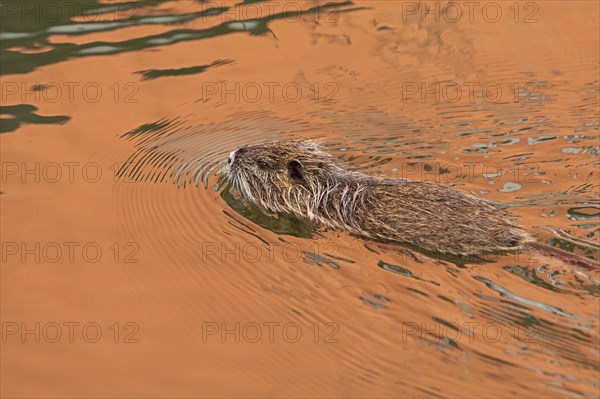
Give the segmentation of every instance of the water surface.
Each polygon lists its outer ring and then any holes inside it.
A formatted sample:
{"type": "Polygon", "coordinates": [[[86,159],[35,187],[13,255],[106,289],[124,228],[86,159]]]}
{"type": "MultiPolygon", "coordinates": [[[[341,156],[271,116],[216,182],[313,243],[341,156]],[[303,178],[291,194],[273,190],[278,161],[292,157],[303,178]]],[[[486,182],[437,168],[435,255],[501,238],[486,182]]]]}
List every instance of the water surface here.
{"type": "Polygon", "coordinates": [[[599,259],[599,7],[596,1],[486,2],[469,13],[464,3],[368,1],[295,2],[233,1],[144,1],[121,3],[81,2],[51,18],[40,1],[4,3],[0,40],[2,83],[2,219],[1,316],[2,322],[1,395],[13,397],[599,397],[599,274],[532,254],[496,256],[486,260],[445,258],[396,245],[376,243],[261,211],[247,203],[223,178],[228,152],[242,144],[301,136],[314,139],[355,170],[375,175],[436,182],[506,206],[539,240],[590,258],[599,259]],[[30,16],[20,14],[25,6],[34,10],[30,16]]]}

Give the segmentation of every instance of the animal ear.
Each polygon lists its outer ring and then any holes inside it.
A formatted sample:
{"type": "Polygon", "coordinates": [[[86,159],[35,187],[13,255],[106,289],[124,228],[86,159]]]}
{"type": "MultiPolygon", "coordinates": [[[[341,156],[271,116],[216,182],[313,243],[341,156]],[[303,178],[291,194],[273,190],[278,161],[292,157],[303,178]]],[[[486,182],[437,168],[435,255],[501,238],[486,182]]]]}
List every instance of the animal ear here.
{"type": "Polygon", "coordinates": [[[288,171],[288,176],[289,180],[297,182],[299,182],[303,180],[303,168],[302,164],[298,161],[297,160],[293,160],[289,162],[287,167],[288,171]]]}

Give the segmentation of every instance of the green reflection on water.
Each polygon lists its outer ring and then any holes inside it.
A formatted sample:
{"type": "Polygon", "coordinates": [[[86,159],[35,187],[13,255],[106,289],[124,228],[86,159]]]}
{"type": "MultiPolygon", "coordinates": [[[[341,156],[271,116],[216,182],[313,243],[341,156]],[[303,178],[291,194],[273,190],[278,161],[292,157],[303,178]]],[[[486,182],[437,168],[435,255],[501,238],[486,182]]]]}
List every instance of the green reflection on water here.
{"type": "Polygon", "coordinates": [[[34,12],[31,19],[24,9],[44,6],[42,2],[35,1],[12,2],[16,9],[3,7],[2,15],[3,21],[0,39],[0,74],[19,74],[31,72],[39,67],[65,61],[71,58],[95,55],[104,55],[143,50],[178,43],[184,41],[200,40],[235,33],[246,32],[252,35],[260,35],[273,32],[267,27],[270,22],[283,19],[291,20],[305,15],[316,14],[332,9],[339,13],[362,10],[362,7],[350,7],[354,4],[350,1],[320,5],[304,10],[290,10],[254,19],[235,21],[224,21],[215,26],[204,29],[174,29],[163,33],[116,42],[96,41],[82,44],[66,43],[52,43],[48,38],[54,34],[75,35],[97,31],[112,31],[126,27],[153,24],[167,25],[216,16],[225,13],[230,7],[215,7],[192,13],[176,15],[162,15],[158,17],[137,16],[137,9],[159,4],[159,1],[144,1],[133,3],[120,3],[124,11],[115,15],[116,21],[107,22],[91,21],[82,23],[73,21],[73,17],[83,17],[86,7],[102,10],[102,6],[93,1],[55,3],[58,16],[54,18],[40,18],[42,11],[34,12]],[[48,46],[52,48],[47,51],[31,53],[17,50],[14,48],[36,49],[48,46]],[[128,4],[136,9],[128,9],[128,4]],[[72,4],[79,4],[75,8],[72,4]]]}
{"type": "Polygon", "coordinates": [[[28,124],[63,124],[70,120],[70,117],[62,115],[52,116],[42,116],[35,113],[38,108],[30,104],[17,104],[19,105],[3,106],[0,107],[0,115],[10,115],[11,117],[7,118],[3,117],[0,121],[0,133],[5,133],[17,130],[22,124],[30,123],[28,124]]]}

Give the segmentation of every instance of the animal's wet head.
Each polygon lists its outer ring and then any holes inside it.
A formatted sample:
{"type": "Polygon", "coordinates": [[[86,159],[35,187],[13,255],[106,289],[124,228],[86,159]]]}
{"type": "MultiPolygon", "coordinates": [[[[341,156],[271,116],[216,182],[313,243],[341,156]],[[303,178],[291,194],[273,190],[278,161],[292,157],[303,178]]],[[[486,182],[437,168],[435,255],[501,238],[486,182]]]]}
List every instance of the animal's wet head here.
{"type": "Polygon", "coordinates": [[[289,201],[290,196],[309,195],[313,192],[315,187],[325,185],[335,174],[344,173],[343,169],[336,158],[320,150],[319,146],[314,142],[298,139],[271,142],[242,146],[231,152],[228,159],[229,169],[229,176],[233,184],[255,203],[271,211],[279,211],[283,209],[282,204],[289,201]]]}

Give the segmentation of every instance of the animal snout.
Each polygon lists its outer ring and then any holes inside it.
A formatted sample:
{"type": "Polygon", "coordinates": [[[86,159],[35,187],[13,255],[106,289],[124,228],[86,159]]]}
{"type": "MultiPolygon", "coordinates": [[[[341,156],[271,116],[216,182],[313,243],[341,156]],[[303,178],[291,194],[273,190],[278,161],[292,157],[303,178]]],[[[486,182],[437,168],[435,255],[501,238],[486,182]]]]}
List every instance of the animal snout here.
{"type": "Polygon", "coordinates": [[[229,154],[228,164],[231,165],[234,163],[236,155],[244,156],[247,150],[245,145],[236,149],[229,154]]]}

